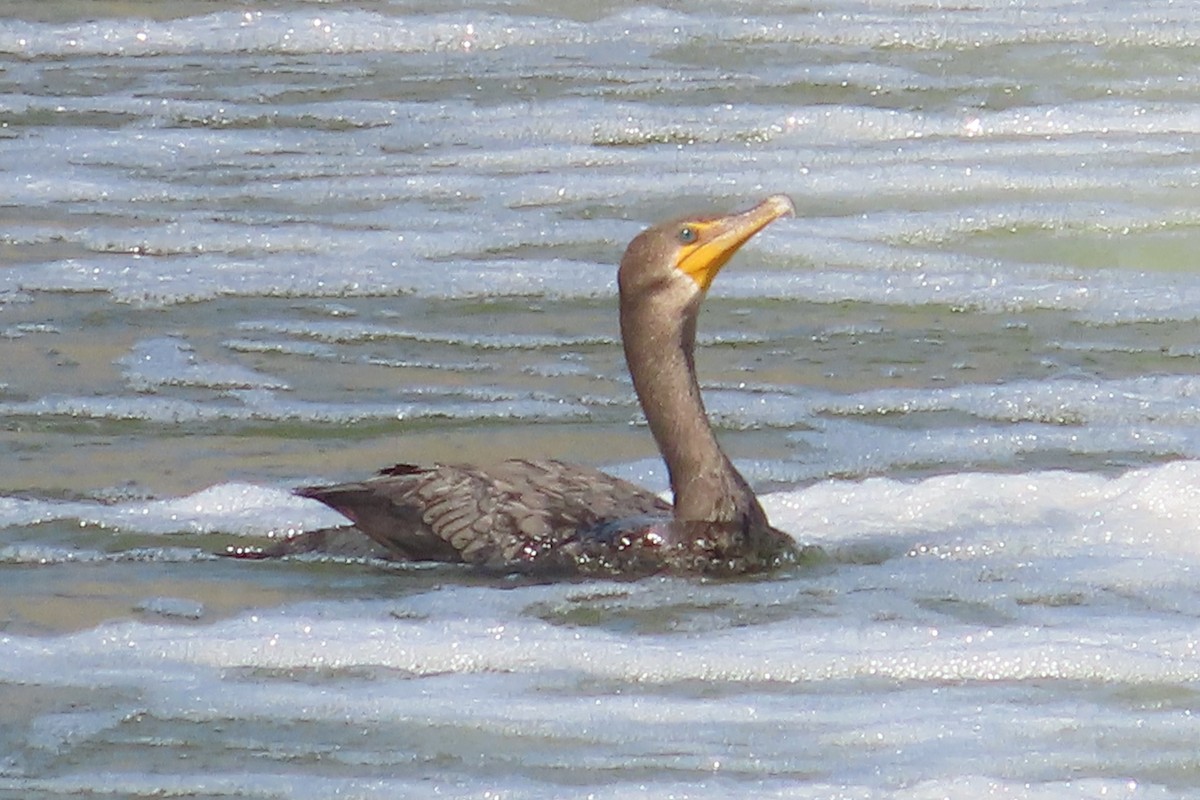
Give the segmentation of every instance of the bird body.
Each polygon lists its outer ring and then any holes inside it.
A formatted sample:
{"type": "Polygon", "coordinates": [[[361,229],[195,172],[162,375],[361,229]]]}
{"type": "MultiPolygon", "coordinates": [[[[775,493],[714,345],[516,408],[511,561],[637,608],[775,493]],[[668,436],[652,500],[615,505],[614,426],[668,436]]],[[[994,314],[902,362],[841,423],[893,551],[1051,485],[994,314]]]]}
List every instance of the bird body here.
{"type": "MultiPolygon", "coordinates": [[[[730,575],[762,571],[794,559],[792,539],[769,526],[744,529],[736,524],[674,518],[672,504],[639,486],[591,468],[557,461],[512,459],[485,468],[469,465],[395,465],[362,482],[303,488],[296,492],[338,510],[385,548],[393,559],[467,564],[490,572],[549,576],[586,575],[638,577],[658,573],[730,575]]],[[[303,543],[283,544],[275,555],[309,549],[303,543]]]]}
{"type": "Polygon", "coordinates": [[[495,570],[538,570],[550,565],[547,559],[573,535],[621,518],[655,516],[670,520],[671,504],[643,488],[594,469],[551,460],[512,459],[486,468],[469,465],[394,466],[363,482],[299,489],[298,494],[319,500],[341,512],[365,532],[403,528],[405,535],[389,537],[385,543],[400,558],[465,563],[495,570]]]}
{"type": "MultiPolygon", "coordinates": [[[[462,563],[492,571],[552,575],[640,576],[655,573],[729,575],[768,570],[794,561],[799,552],[793,539],[772,527],[751,488],[721,449],[706,415],[694,365],[696,325],[701,303],[714,277],[739,247],[774,219],[795,212],[789,198],[778,194],[741,214],[684,218],[654,226],[636,237],[627,248],[618,273],[621,330],[627,364],[647,421],[669,472],[673,504],[633,484],[594,469],[550,460],[510,460],[486,469],[467,465],[393,466],[362,482],[299,489],[297,493],[320,501],[342,513],[392,557],[405,560],[462,563]]],[[[293,552],[286,543],[275,552],[293,552]]]]}

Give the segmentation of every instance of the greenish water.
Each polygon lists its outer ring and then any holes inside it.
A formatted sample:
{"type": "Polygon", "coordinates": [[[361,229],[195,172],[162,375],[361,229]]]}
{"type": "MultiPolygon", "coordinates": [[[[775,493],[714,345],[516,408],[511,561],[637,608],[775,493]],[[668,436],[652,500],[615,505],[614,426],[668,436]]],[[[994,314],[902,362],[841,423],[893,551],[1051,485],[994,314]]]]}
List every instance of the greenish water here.
{"type": "Polygon", "coordinates": [[[1182,3],[706,3],[702,4],[171,2],[9,2],[0,23],[0,632],[0,797],[456,797],[1123,798],[1196,796],[1200,528],[1200,343],[1198,54],[1193,9],[1182,3]],[[760,580],[540,583],[480,577],[460,569],[312,559],[252,563],[213,554],[340,522],[340,517],[289,492],[296,484],[357,478],[395,461],[492,461],[515,455],[583,461],[662,490],[666,483],[625,374],[615,316],[615,266],[626,242],[648,223],[679,213],[740,208],[777,191],[793,197],[799,214],[762,232],[722,272],[704,308],[697,359],[710,416],[778,527],[828,553],[828,561],[760,580]]]}

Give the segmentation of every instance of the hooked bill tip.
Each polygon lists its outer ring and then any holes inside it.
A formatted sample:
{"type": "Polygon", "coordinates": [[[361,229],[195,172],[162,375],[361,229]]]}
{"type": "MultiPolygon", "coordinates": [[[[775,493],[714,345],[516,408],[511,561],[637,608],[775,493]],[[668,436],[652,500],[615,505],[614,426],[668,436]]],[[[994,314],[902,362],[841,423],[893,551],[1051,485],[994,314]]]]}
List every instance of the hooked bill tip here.
{"type": "Polygon", "coordinates": [[[793,202],[789,196],[784,194],[777,194],[769,197],[761,204],[770,208],[772,213],[776,218],[786,216],[796,216],[796,210],[793,202]]]}

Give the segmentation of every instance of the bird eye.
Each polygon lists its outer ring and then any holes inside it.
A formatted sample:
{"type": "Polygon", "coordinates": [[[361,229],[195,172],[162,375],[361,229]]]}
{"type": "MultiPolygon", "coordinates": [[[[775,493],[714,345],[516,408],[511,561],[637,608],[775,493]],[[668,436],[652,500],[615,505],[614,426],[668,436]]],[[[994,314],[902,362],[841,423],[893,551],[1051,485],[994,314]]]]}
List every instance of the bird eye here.
{"type": "Polygon", "coordinates": [[[696,240],[697,236],[695,229],[690,226],[685,226],[680,229],[678,235],[679,241],[686,244],[690,244],[696,240]]]}

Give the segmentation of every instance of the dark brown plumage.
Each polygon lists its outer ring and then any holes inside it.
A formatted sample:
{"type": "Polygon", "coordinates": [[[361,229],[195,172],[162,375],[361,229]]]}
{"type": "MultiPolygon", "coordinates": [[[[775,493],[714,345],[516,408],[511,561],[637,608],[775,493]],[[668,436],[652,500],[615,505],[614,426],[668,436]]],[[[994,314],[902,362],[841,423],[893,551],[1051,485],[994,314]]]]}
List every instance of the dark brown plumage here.
{"type": "MultiPolygon", "coordinates": [[[[363,482],[300,489],[297,494],[319,500],[342,513],[394,558],[463,563],[494,571],[558,575],[735,574],[767,570],[795,560],[798,548],[789,536],[771,527],[751,488],[722,451],[705,414],[693,360],[697,315],[711,280],[743,243],[773,220],[794,212],[791,200],[779,194],[738,215],[679,219],[649,228],[630,242],[619,269],[621,329],[626,358],[638,397],[669,472],[674,505],[630,483],[589,468],[552,461],[510,460],[487,470],[466,465],[395,466],[363,482]]],[[[305,549],[297,543],[282,543],[273,554],[305,549]]]]}

